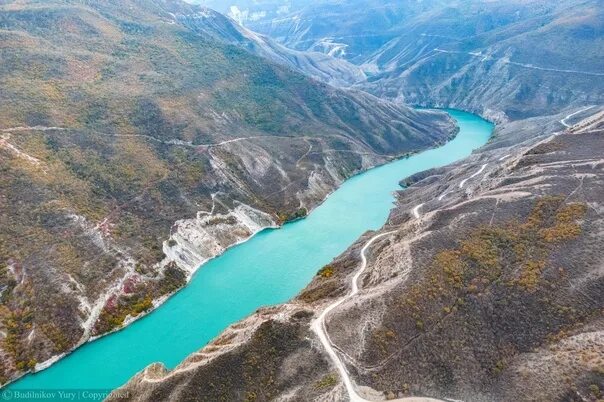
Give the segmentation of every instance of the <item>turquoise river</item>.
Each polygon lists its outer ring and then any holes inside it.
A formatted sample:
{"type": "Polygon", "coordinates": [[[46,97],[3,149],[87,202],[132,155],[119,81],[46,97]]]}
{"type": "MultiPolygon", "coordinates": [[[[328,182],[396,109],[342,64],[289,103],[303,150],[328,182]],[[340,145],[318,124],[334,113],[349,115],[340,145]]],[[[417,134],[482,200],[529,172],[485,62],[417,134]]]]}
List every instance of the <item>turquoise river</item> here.
{"type": "Polygon", "coordinates": [[[385,222],[394,201],[394,191],[400,190],[399,181],[414,173],[460,160],[488,141],[494,126],[476,115],[455,110],[447,110],[460,126],[460,132],[454,139],[442,146],[370,170],[349,179],[305,219],[286,224],[282,228],[264,230],[248,241],[232,248],[204,265],[194,276],[188,286],[167,301],[155,311],[120,331],[84,345],[46,370],[25,377],[10,386],[7,391],[28,390],[89,389],[104,390],[117,388],[150,363],[161,362],[172,369],[187,356],[205,345],[229,325],[247,316],[260,307],[284,302],[293,297],[305,287],[320,268],[344,251],[365,231],[380,228],[385,222]]]}

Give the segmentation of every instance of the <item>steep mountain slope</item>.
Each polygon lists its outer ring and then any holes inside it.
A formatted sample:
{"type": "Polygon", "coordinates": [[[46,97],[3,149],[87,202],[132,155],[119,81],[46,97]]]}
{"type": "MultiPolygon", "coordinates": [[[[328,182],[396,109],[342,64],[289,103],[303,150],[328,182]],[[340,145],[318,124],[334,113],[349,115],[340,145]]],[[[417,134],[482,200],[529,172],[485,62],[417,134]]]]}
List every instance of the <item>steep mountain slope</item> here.
{"type": "Polygon", "coordinates": [[[465,7],[452,7],[421,15],[412,21],[407,32],[375,53],[365,62],[368,69],[378,72],[371,79],[368,88],[373,93],[401,99],[408,103],[449,105],[475,111],[499,120],[515,119],[552,114],[570,106],[579,106],[602,103],[602,85],[604,74],[604,9],[600,3],[589,1],[572,1],[557,3],[533,1],[529,2],[494,2],[485,7],[479,1],[465,7]]]}
{"type": "Polygon", "coordinates": [[[446,140],[454,131],[453,123],[444,114],[412,111],[359,92],[338,90],[254,55],[228,37],[202,31],[185,23],[185,16],[204,18],[211,12],[179,1],[144,0],[112,1],[0,1],[0,224],[0,383],[31,369],[46,367],[49,358],[60,355],[93,337],[115,329],[155,306],[184,284],[199,264],[259,230],[305,214],[341,182],[355,172],[446,140]]]}
{"type": "Polygon", "coordinates": [[[404,30],[403,26],[410,17],[427,10],[448,3],[441,1],[432,0],[423,2],[409,1],[350,0],[342,1],[325,0],[303,1],[286,1],[264,0],[251,2],[234,0],[229,2],[200,1],[200,3],[224,12],[252,30],[263,33],[277,40],[291,49],[319,51],[361,64],[368,54],[379,49],[390,40],[395,38],[404,30]]]}
{"type": "MultiPolygon", "coordinates": [[[[568,0],[557,2],[542,0],[520,1],[494,1],[460,0],[444,2],[438,0],[391,2],[364,0],[317,1],[304,5],[295,2],[284,15],[258,14],[256,19],[244,21],[247,27],[274,38],[287,46],[302,50],[316,50],[351,61],[364,69],[370,77],[358,83],[360,87],[382,97],[386,97],[410,104],[449,106],[477,112],[499,121],[512,120],[557,113],[567,107],[602,103],[604,68],[604,9],[598,0],[568,0]]],[[[264,1],[247,6],[248,16],[265,7],[264,1]]]]}
{"type": "Polygon", "coordinates": [[[225,16],[211,10],[206,9],[201,12],[196,12],[194,7],[185,14],[175,14],[175,18],[183,25],[200,34],[213,36],[244,48],[254,54],[290,68],[316,79],[338,86],[349,86],[356,82],[363,81],[366,77],[361,68],[343,59],[333,57],[320,52],[298,51],[287,48],[270,38],[253,32],[242,26],[234,23],[225,16]]]}
{"type": "Polygon", "coordinates": [[[602,238],[604,186],[604,108],[572,114],[544,117],[498,126],[494,140],[467,160],[446,168],[421,173],[404,181],[410,187],[401,193],[387,225],[377,233],[368,234],[322,271],[298,297],[285,305],[263,309],[232,328],[170,372],[158,364],[148,367],[122,388],[135,400],[348,400],[352,395],[345,389],[341,376],[320,341],[319,332],[333,349],[336,361],[345,366],[357,400],[407,399],[411,395],[463,401],[597,401],[604,386],[603,280],[602,238]],[[311,325],[324,309],[333,306],[324,326],[311,325]],[[359,293],[338,302],[350,292],[351,282],[358,276],[359,293]],[[579,123],[562,132],[560,121],[579,123]]]}
{"type": "Polygon", "coordinates": [[[400,22],[405,20],[414,7],[413,3],[408,5],[412,7],[402,7],[394,2],[360,1],[348,2],[322,2],[313,6],[308,6],[291,14],[276,19],[265,25],[260,21],[247,24],[253,29],[262,32],[281,41],[289,47],[301,50],[311,50],[320,51],[358,63],[363,60],[365,54],[377,50],[384,44],[396,37],[397,33],[394,29],[400,22]]]}

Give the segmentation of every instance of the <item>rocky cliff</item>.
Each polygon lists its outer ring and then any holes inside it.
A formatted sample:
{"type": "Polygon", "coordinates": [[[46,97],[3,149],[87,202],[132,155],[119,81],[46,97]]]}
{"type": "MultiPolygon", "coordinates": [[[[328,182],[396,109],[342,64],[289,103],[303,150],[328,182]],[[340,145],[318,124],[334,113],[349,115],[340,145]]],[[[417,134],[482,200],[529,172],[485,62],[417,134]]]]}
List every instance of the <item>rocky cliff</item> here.
{"type": "Polygon", "coordinates": [[[171,372],[159,365],[150,366],[124,386],[134,400],[375,400],[429,397],[445,400],[484,401],[554,401],[597,400],[604,385],[604,362],[602,249],[604,159],[604,108],[501,125],[490,143],[461,163],[409,177],[383,230],[367,234],[328,266],[319,271],[313,282],[288,304],[264,309],[231,328],[171,372]]]}

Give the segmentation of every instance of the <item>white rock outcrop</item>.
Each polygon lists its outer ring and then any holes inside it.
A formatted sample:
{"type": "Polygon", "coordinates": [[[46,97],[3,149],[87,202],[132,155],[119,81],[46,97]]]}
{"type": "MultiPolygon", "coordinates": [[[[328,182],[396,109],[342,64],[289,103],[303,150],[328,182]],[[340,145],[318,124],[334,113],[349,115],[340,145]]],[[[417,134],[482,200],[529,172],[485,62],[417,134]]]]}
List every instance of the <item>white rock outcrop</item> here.
{"type": "Polygon", "coordinates": [[[179,267],[187,272],[188,278],[205,262],[221,254],[229,247],[244,241],[263,229],[278,226],[272,216],[242,203],[237,203],[234,209],[225,214],[216,214],[198,213],[196,218],[180,220],[174,224],[170,238],[163,243],[163,250],[166,256],[161,265],[166,265],[174,261],[179,267]]]}

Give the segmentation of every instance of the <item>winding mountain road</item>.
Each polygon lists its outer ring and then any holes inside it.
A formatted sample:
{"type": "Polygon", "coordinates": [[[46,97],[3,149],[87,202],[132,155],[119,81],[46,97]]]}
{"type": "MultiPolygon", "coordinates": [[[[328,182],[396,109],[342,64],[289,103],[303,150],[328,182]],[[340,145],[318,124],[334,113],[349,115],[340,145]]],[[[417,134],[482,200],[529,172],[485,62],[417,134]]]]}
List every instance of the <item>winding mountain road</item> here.
{"type": "MultiPolygon", "coordinates": [[[[374,402],[360,396],[356,390],[343,362],[340,359],[326,332],[325,321],[329,313],[336,308],[359,293],[358,282],[359,278],[363,273],[367,266],[366,250],[377,240],[397,232],[395,230],[382,233],[374,236],[365,243],[360,253],[361,259],[361,266],[352,278],[351,285],[351,290],[348,294],[337,300],[325,308],[318,318],[311,324],[311,329],[316,334],[332,362],[337,369],[348,393],[351,402],[374,402]]],[[[430,398],[411,397],[393,400],[403,402],[438,402],[438,400],[430,398]]]]}
{"type": "Polygon", "coordinates": [[[461,181],[459,185],[459,188],[463,188],[465,184],[468,180],[473,178],[482,173],[488,164],[486,163],[482,165],[480,169],[469,177],[461,181]]]}
{"type": "Polygon", "coordinates": [[[414,218],[419,219],[420,217],[420,216],[419,212],[420,208],[425,204],[423,203],[417,205],[413,208],[412,213],[414,217],[414,218]]]}
{"type": "MultiPolygon", "coordinates": [[[[338,355],[337,351],[338,347],[333,344],[327,333],[325,322],[329,313],[348,300],[359,294],[358,280],[367,268],[367,261],[366,252],[373,243],[379,239],[395,233],[397,230],[387,231],[374,236],[368,240],[360,251],[361,261],[361,266],[351,280],[351,289],[349,293],[330,304],[323,311],[311,324],[311,329],[317,336],[327,353],[334,366],[336,367],[343,382],[351,402],[374,402],[359,395],[348,372],[344,364],[338,355]]],[[[392,400],[396,402],[439,402],[440,400],[431,398],[415,397],[409,397],[392,400]]],[[[459,188],[463,188],[468,179],[472,179],[484,171],[488,163],[485,163],[473,174],[460,182],[459,188]]],[[[415,219],[420,219],[420,210],[425,203],[421,203],[412,208],[412,214],[415,219]]],[[[447,193],[446,191],[439,198],[440,201],[447,193]]],[[[503,159],[507,158],[510,155],[506,155],[503,159]]]]}
{"type": "Polygon", "coordinates": [[[373,237],[365,244],[360,253],[362,262],[359,269],[352,279],[351,290],[348,294],[329,305],[311,325],[312,332],[315,332],[330,358],[337,369],[349,395],[351,402],[370,402],[359,395],[355,389],[348,373],[344,365],[338,356],[327,335],[325,325],[325,320],[328,314],[337,307],[354,296],[358,293],[358,279],[365,270],[367,265],[367,260],[365,252],[371,245],[374,242],[378,239],[394,233],[396,231],[391,231],[385,233],[379,234],[373,237]]]}
{"type": "Polygon", "coordinates": [[[466,54],[475,57],[482,57],[481,61],[485,61],[494,60],[502,62],[507,64],[529,69],[544,71],[564,73],[573,74],[588,75],[593,76],[604,76],[604,73],[578,70],[561,69],[546,67],[537,66],[532,64],[516,62],[512,61],[508,58],[496,58],[478,51],[479,52],[472,52],[449,50],[442,49],[438,48],[433,49],[434,52],[452,54],[466,54]]]}
{"type": "Polygon", "coordinates": [[[576,111],[566,116],[562,119],[559,121],[564,127],[568,128],[572,127],[572,125],[567,123],[567,120],[575,116],[576,115],[586,111],[594,107],[593,105],[591,106],[589,106],[576,111]]]}

